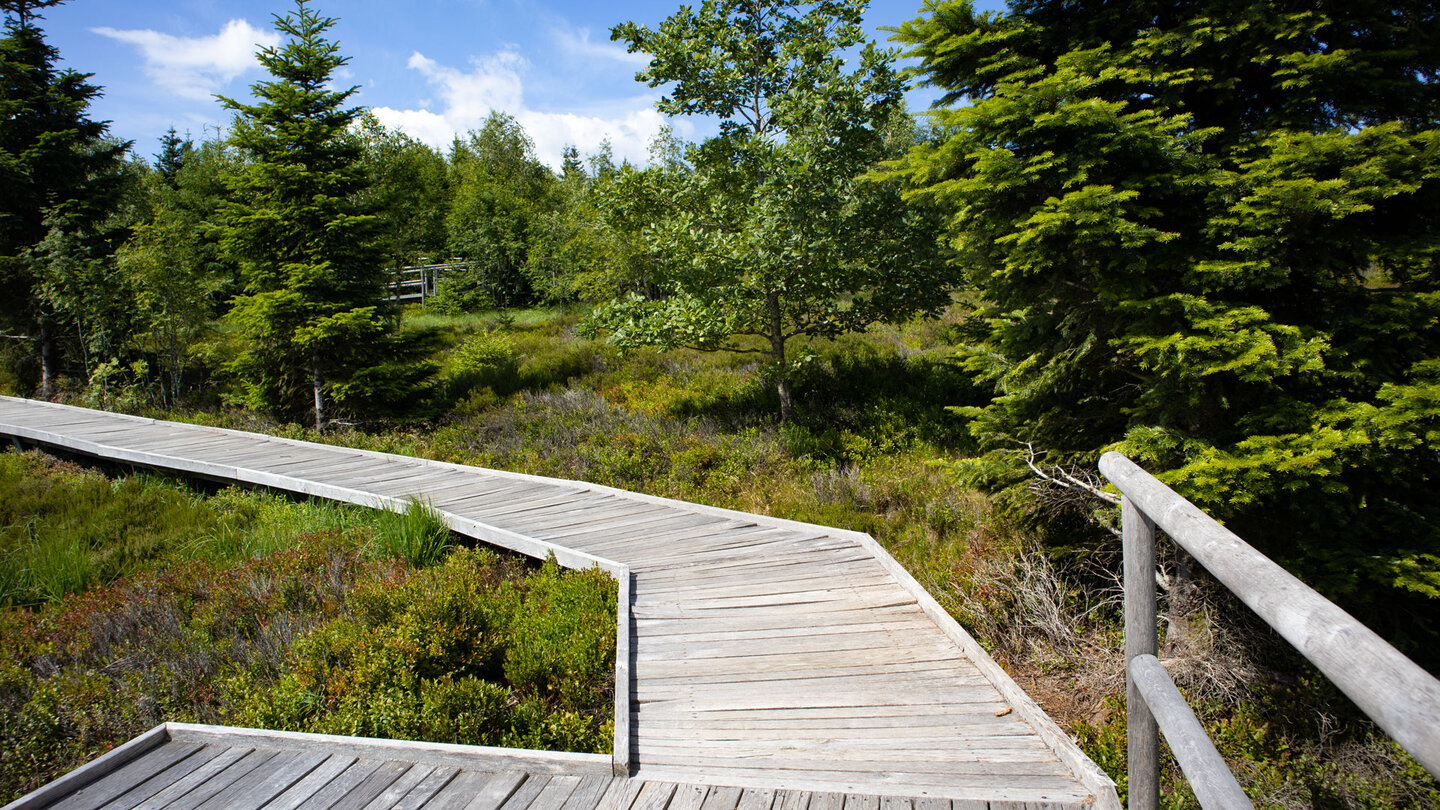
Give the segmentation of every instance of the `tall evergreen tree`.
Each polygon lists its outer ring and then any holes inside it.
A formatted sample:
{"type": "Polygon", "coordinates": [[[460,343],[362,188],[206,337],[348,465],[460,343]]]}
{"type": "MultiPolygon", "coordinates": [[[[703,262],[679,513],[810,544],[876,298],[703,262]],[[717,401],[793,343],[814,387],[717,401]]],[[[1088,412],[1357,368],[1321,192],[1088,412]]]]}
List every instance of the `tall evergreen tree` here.
{"type": "Polygon", "coordinates": [[[178,176],[186,161],[194,150],[194,144],[188,138],[181,139],[172,125],[161,139],[161,152],[156,155],[156,170],[164,181],[173,188],[177,185],[178,176]]]}
{"type": "Polygon", "coordinates": [[[358,88],[330,90],[331,74],[348,61],[324,35],[337,20],[320,16],[306,0],[297,0],[295,12],[274,18],[276,29],[289,39],[280,47],[263,49],[258,57],[273,79],[253,84],[254,103],[221,98],[236,114],[230,141],[247,161],[229,180],[233,198],[227,213],[223,246],[240,268],[245,287],[228,316],[240,329],[244,347],[233,367],[248,405],[288,419],[311,412],[317,429],[323,430],[330,417],[330,404],[399,395],[429,371],[423,364],[407,368],[395,356],[397,319],[385,307],[383,262],[375,218],[355,202],[366,183],[358,140],[347,132],[361,111],[345,104],[358,88]]]}
{"type": "Polygon", "coordinates": [[[947,206],[962,271],[985,297],[973,322],[974,368],[995,380],[997,399],[973,414],[975,432],[1000,454],[1027,445],[1061,463],[1088,463],[1107,445],[1125,448],[1247,537],[1295,563],[1332,595],[1440,594],[1440,455],[1440,181],[1440,17],[1433,4],[1411,0],[1388,4],[1280,0],[1116,3],[1016,0],[1007,14],[978,14],[969,2],[929,2],[922,17],[898,30],[923,61],[923,75],[962,105],[936,113],[947,140],[912,152],[905,169],[919,192],[947,206]]]}
{"type": "Polygon", "coordinates": [[[56,257],[84,255],[83,265],[93,271],[94,261],[108,253],[114,235],[103,226],[118,203],[123,181],[123,155],[129,144],[106,139],[107,124],[87,118],[88,106],[101,90],[87,81],[91,75],[57,67],[58,51],[45,41],[36,11],[57,5],[64,0],[3,0],[5,36],[0,42],[0,187],[5,191],[0,196],[0,326],[9,338],[32,348],[18,353],[39,363],[39,395],[49,397],[56,393],[56,379],[64,364],[61,335],[71,333],[62,313],[40,293],[47,277],[79,266],[56,257]],[[49,260],[40,245],[49,238],[49,260]]]}

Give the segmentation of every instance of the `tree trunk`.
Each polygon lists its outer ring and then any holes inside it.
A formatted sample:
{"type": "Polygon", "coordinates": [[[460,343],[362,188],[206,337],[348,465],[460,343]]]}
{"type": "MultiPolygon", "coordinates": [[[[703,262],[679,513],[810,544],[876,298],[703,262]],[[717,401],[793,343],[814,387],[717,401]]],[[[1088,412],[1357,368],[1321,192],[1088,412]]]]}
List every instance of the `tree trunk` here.
{"type": "Polygon", "coordinates": [[[314,400],[315,425],[317,433],[323,433],[325,424],[323,384],[323,378],[320,370],[319,355],[317,351],[312,353],[312,380],[314,400]]]}
{"type": "Polygon", "coordinates": [[[780,400],[781,419],[782,423],[788,423],[794,421],[795,413],[792,385],[788,372],[784,372],[777,382],[777,389],[780,400]]]}
{"type": "Polygon", "coordinates": [[[783,321],[778,292],[772,291],[767,294],[767,304],[769,313],[771,352],[775,362],[777,377],[777,390],[780,401],[780,415],[782,423],[792,422],[795,417],[793,393],[790,370],[786,362],[785,344],[786,340],[783,330],[783,321]]]}
{"type": "Polygon", "coordinates": [[[40,346],[41,381],[39,395],[42,400],[51,400],[55,394],[56,362],[54,339],[46,322],[41,319],[39,340],[40,346]]]}

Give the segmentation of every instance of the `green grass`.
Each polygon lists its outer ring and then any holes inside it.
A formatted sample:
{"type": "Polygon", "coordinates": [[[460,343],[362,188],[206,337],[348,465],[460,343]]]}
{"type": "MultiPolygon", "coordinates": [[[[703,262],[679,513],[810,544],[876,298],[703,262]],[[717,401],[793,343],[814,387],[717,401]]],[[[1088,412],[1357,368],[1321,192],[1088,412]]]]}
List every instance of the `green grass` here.
{"type": "Polygon", "coordinates": [[[416,306],[406,308],[403,317],[403,328],[417,330],[434,329],[459,335],[484,331],[490,331],[505,325],[516,326],[530,326],[551,322],[561,315],[559,307],[541,307],[524,309],[494,310],[472,313],[446,314],[416,306]]]}
{"type": "Polygon", "coordinates": [[[427,503],[411,499],[402,511],[382,512],[378,517],[373,545],[377,555],[401,560],[413,568],[423,568],[434,564],[443,558],[454,544],[449,526],[435,509],[427,503]]]}

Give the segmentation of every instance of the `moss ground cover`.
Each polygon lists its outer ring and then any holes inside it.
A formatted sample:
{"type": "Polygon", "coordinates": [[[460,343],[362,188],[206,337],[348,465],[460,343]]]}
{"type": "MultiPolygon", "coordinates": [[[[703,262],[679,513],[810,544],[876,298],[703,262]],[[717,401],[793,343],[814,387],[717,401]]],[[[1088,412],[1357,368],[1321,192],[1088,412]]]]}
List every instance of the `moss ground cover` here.
{"type": "Polygon", "coordinates": [[[228,488],[212,494],[154,475],[109,476],[36,453],[0,453],[0,533],[7,583],[0,621],[0,800],[9,801],[164,720],[233,724],[453,742],[607,752],[611,744],[616,585],[599,571],[572,572],[481,549],[451,547],[449,532],[420,506],[395,515],[228,488]],[[34,550],[46,544],[66,550],[68,557],[34,550]]]}

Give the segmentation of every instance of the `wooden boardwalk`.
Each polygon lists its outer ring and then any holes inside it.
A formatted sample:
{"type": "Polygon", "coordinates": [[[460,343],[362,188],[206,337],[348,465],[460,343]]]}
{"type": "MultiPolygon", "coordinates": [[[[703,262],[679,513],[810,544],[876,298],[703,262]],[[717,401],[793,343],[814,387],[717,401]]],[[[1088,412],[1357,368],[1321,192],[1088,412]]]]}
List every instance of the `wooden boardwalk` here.
{"type": "MultiPolygon", "coordinates": [[[[0,397],[0,436],[181,473],[381,507],[398,507],[411,497],[426,499],[461,533],[532,556],[553,553],[564,566],[602,566],[621,582],[615,757],[610,762],[622,785],[591,798],[574,798],[589,773],[578,767],[562,774],[573,789],[562,801],[552,787],[535,793],[520,786],[491,810],[870,810],[1119,806],[1113,784],[914,580],[868,535],[673,501],[593,485],[0,397]]],[[[473,749],[477,764],[458,773],[533,773],[521,765],[487,766],[496,749],[473,749]]],[[[198,742],[193,727],[172,726],[159,752],[198,742]]],[[[289,753],[307,735],[289,735],[252,748],[289,753]]],[[[395,792],[383,787],[371,800],[334,806],[409,806],[401,802],[369,804],[395,792]]],[[[212,728],[212,739],[183,760],[225,747],[212,728]]]]}

